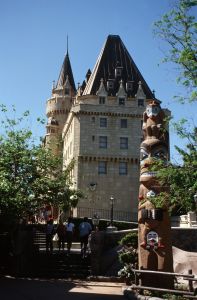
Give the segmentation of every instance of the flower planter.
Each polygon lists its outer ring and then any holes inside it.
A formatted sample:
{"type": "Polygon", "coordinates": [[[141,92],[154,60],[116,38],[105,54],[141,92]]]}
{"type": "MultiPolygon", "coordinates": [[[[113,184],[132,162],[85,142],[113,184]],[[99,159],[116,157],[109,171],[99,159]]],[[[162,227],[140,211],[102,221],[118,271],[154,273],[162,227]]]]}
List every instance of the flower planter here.
{"type": "Polygon", "coordinates": [[[152,218],[153,220],[162,221],[163,219],[163,209],[161,208],[156,208],[151,210],[152,218]]]}

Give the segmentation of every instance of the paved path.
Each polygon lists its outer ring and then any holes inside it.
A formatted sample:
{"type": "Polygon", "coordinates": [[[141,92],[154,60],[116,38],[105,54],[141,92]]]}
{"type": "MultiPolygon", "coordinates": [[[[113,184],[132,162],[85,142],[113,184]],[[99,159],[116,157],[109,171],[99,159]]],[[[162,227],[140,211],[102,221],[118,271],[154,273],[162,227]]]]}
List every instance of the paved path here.
{"type": "Polygon", "coordinates": [[[122,284],[117,283],[101,282],[75,281],[61,280],[27,279],[19,279],[6,277],[4,278],[0,278],[0,299],[3,300],[63,300],[123,300],[124,298],[122,291],[122,284]]]}

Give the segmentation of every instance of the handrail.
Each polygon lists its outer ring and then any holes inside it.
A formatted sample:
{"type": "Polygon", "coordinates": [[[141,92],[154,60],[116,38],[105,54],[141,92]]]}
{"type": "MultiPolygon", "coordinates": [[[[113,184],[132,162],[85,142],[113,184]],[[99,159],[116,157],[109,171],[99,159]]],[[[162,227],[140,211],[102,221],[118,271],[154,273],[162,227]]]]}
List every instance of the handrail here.
{"type": "Polygon", "coordinates": [[[135,284],[131,285],[131,289],[137,289],[150,290],[164,292],[169,292],[184,295],[182,294],[186,295],[190,295],[193,296],[194,294],[193,292],[182,290],[168,289],[160,288],[156,288],[147,286],[133,285],[135,284]]]}
{"type": "Polygon", "coordinates": [[[133,269],[131,270],[135,273],[141,273],[156,274],[154,273],[162,275],[175,276],[183,277],[194,278],[194,274],[183,274],[179,273],[167,272],[157,271],[147,270],[143,270],[133,269]]]}

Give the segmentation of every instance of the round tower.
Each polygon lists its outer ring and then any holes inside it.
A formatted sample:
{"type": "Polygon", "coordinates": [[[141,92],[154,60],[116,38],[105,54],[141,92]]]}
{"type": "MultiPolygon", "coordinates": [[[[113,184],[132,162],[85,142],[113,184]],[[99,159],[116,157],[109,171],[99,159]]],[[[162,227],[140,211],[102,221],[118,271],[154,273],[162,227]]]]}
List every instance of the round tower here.
{"type": "Polygon", "coordinates": [[[46,113],[48,120],[46,127],[45,146],[52,149],[53,153],[58,155],[62,150],[62,131],[66,121],[72,105],[74,96],[76,95],[76,90],[70,62],[68,52],[67,52],[62,66],[57,84],[53,83],[52,92],[51,98],[47,100],[46,113]]]}

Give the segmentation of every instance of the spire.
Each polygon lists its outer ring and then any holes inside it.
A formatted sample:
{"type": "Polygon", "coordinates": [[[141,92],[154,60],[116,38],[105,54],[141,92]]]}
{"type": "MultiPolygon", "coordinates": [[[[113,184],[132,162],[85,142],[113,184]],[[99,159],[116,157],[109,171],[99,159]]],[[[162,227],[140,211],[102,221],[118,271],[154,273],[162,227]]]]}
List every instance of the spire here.
{"type": "Polygon", "coordinates": [[[59,76],[56,87],[63,87],[65,83],[67,78],[68,78],[70,85],[75,93],[76,91],[76,89],[73,75],[70,61],[68,51],[68,35],[67,38],[67,52],[65,56],[61,70],[59,76]]]}
{"type": "Polygon", "coordinates": [[[122,80],[123,86],[128,86],[129,82],[131,87],[127,92],[128,96],[132,96],[135,97],[136,92],[137,94],[139,80],[143,85],[144,92],[147,98],[153,99],[153,94],[144,79],[130,55],[122,41],[118,35],[109,35],[100,53],[94,68],[85,88],[83,95],[89,94],[96,95],[97,92],[100,86],[100,81],[102,77],[105,85],[106,85],[109,80],[113,80],[113,89],[110,89],[109,94],[115,96],[119,89],[120,84],[120,80],[122,80]]]}
{"type": "Polygon", "coordinates": [[[66,53],[68,56],[68,34],[67,37],[67,53],[66,53]]]}

